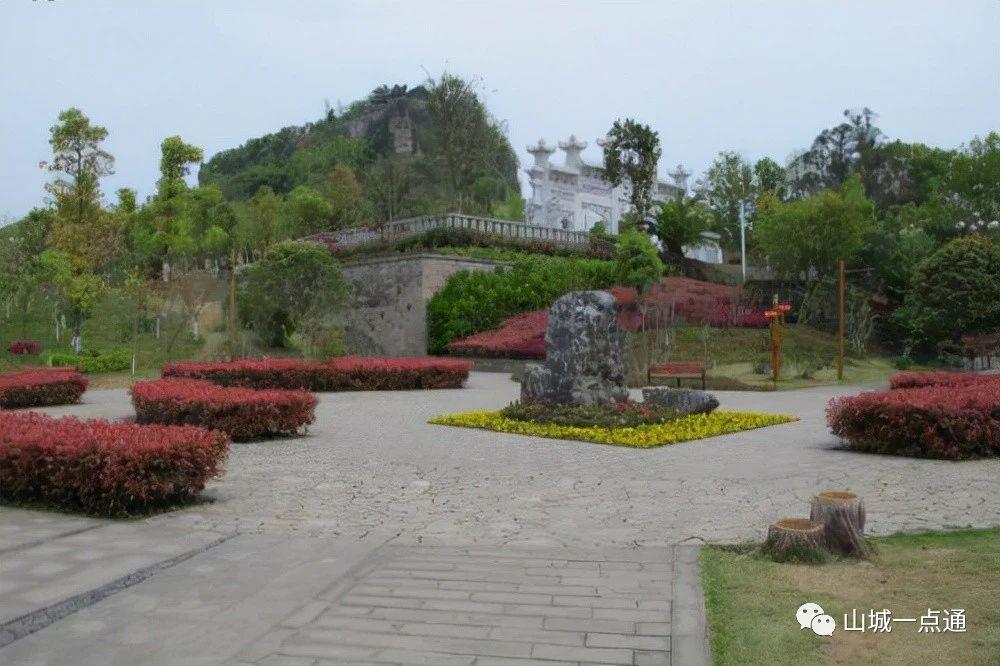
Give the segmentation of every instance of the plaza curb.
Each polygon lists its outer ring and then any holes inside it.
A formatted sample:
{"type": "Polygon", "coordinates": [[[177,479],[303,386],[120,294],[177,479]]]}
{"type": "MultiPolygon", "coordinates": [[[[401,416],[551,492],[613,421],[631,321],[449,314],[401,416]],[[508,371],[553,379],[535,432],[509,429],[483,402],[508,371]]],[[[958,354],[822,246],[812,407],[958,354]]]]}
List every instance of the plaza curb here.
{"type": "Polygon", "coordinates": [[[712,663],[708,641],[706,611],[700,573],[699,554],[701,546],[691,545],[675,545],[673,549],[674,570],[672,579],[671,632],[671,662],[688,666],[708,666],[712,663]]]}

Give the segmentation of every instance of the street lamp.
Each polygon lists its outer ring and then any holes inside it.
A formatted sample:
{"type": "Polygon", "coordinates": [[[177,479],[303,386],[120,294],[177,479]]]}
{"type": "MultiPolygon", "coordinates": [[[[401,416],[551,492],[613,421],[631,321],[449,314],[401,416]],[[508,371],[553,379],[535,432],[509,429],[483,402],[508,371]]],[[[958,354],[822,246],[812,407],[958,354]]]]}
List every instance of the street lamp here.
{"type": "Polygon", "coordinates": [[[746,237],[745,233],[746,229],[745,208],[744,202],[741,199],[739,207],[739,217],[741,244],[741,258],[742,280],[745,284],[747,277],[746,248],[746,237]]]}

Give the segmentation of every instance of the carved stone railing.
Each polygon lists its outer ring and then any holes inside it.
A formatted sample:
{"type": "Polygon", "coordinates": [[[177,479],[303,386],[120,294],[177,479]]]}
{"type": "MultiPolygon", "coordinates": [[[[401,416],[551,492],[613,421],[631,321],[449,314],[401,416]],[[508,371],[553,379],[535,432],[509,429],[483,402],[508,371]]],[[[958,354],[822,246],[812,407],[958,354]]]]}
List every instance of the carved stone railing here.
{"type": "Polygon", "coordinates": [[[461,228],[516,239],[535,240],[573,247],[589,246],[592,240],[587,232],[566,230],[498,219],[454,213],[403,219],[377,226],[346,229],[319,234],[324,242],[332,242],[336,247],[347,248],[373,243],[387,242],[406,237],[418,235],[437,228],[461,228]]]}

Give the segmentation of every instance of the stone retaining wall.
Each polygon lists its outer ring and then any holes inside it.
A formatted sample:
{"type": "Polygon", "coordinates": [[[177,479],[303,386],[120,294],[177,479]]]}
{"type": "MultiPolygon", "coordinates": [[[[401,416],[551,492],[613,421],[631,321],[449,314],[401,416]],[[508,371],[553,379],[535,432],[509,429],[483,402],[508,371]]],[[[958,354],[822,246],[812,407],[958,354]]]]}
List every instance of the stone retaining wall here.
{"type": "Polygon", "coordinates": [[[353,290],[353,302],[346,313],[345,338],[349,353],[402,356],[418,356],[426,354],[428,345],[426,306],[430,298],[444,286],[449,276],[461,270],[493,271],[501,262],[454,256],[426,254],[413,254],[367,259],[343,264],[343,271],[353,290]]]}

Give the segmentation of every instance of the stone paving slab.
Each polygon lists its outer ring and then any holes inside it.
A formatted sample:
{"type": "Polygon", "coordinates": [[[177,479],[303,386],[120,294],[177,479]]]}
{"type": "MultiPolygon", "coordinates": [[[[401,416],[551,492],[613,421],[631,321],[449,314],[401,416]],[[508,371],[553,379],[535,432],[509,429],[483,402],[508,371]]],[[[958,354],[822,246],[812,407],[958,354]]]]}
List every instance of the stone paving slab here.
{"type": "MultiPolygon", "coordinates": [[[[0,628],[32,613],[79,595],[98,590],[103,586],[155,564],[209,546],[223,535],[214,531],[178,529],[141,521],[129,523],[106,523],[90,529],[69,532],[34,544],[0,553],[0,628]]],[[[13,520],[12,512],[0,508],[0,516],[5,524],[25,521],[13,520]]]]}
{"type": "Polygon", "coordinates": [[[106,521],[85,517],[68,515],[55,512],[6,508],[0,508],[0,555],[27,547],[54,538],[84,531],[104,525],[106,521]]]}
{"type": "Polygon", "coordinates": [[[521,664],[544,663],[669,664],[671,649],[672,595],[675,575],[672,549],[659,548],[590,550],[582,549],[451,548],[388,546],[295,610],[257,646],[238,655],[244,663],[294,663],[295,659],[413,664],[521,664]]]}
{"type": "MultiPolygon", "coordinates": [[[[352,539],[287,538],[276,536],[240,535],[63,618],[0,649],[0,664],[93,666],[112,664],[221,664],[255,642],[301,607],[303,602],[341,576],[382,542],[359,543],[352,539]]],[[[151,550],[180,536],[168,532],[142,535],[151,550]]]]}

